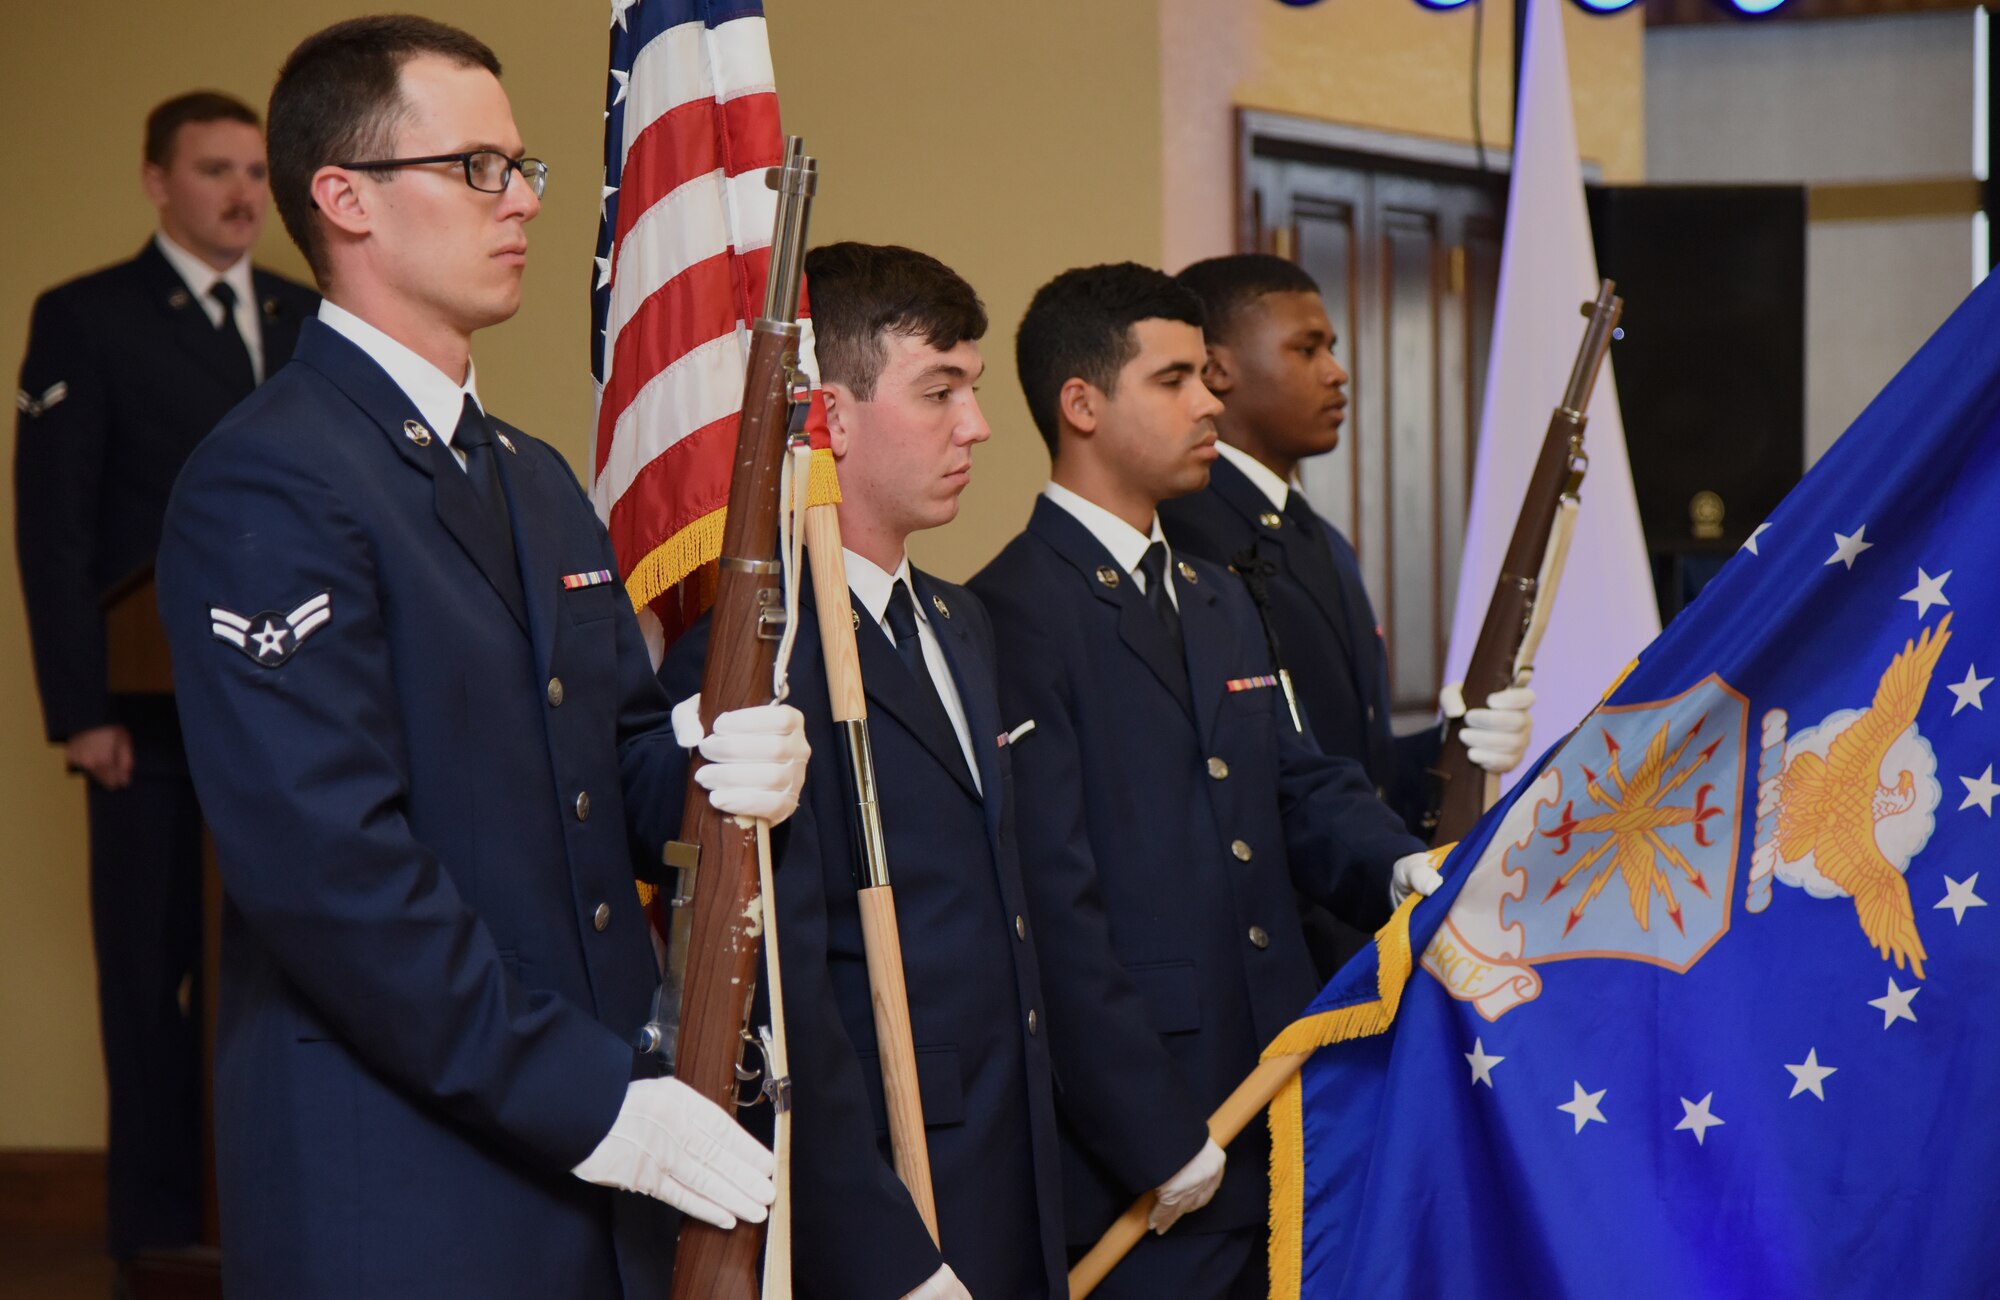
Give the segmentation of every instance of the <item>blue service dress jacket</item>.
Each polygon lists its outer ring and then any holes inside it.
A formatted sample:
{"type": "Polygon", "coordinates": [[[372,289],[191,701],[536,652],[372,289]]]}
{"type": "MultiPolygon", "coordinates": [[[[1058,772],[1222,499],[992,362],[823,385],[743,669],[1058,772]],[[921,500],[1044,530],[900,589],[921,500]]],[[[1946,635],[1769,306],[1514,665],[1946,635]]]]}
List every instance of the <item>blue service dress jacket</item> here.
{"type": "Polygon", "coordinates": [[[292,362],[228,417],[188,461],[168,509],[157,579],[195,780],[213,832],[226,899],[215,1095],[225,1283],[232,1297],[655,1297],[664,1294],[677,1218],[658,1202],[585,1184],[569,1173],[608,1132],[631,1079],[661,1068],[632,1046],[651,1010],[658,970],[634,888],[634,853],[656,863],[668,826],[655,798],[658,759],[674,749],[662,694],[615,569],[609,540],[559,454],[495,420],[514,552],[442,440],[377,363],[334,330],[308,321],[292,362]]]}
{"type": "Polygon", "coordinates": [[[1351,545],[1334,526],[1317,517],[1309,527],[1274,509],[1269,498],[1226,458],[1217,460],[1206,489],[1159,505],[1164,532],[1175,550],[1227,567],[1252,550],[1272,566],[1266,577],[1269,613],[1304,719],[1322,749],[1360,761],[1385,800],[1413,827],[1419,824],[1428,795],[1423,772],[1435,760],[1439,742],[1435,727],[1401,738],[1392,735],[1386,648],[1351,545]]]}
{"type": "MultiPolygon", "coordinates": [[[[902,949],[943,1256],[939,1256],[892,1164],[857,896],[862,873],[849,828],[846,763],[832,720],[813,596],[803,592],[789,701],[804,713],[812,753],[800,809],[779,829],[776,885],[793,1102],[794,1286],[811,1300],[893,1300],[929,1277],[943,1259],[979,1300],[1066,1296],[1058,1146],[1035,928],[1029,918],[995,678],[993,635],[984,609],[968,591],[912,569],[912,588],[945,652],[966,715],[982,784],[975,787],[958,740],[942,712],[926,704],[889,638],[863,614],[856,632],[902,949]]],[[[660,676],[675,701],[698,691],[710,623],[705,619],[669,649],[660,676]]]]}
{"type": "MultiPolygon", "coordinates": [[[[1199,560],[1181,560],[1176,582],[1184,655],[1132,580],[1080,521],[1041,497],[1026,528],[969,585],[990,609],[998,640],[1003,717],[1036,725],[1012,750],[1031,920],[1039,929],[1064,1148],[1064,1200],[1069,1242],[1090,1244],[1136,1196],[1168,1179],[1201,1147],[1207,1115],[1255,1067],[1260,1051],[1319,990],[1302,934],[1295,889],[1370,930],[1387,917],[1389,866],[1420,846],[1380,801],[1357,763],[1325,755],[1291,728],[1270,677],[1258,618],[1235,576],[1199,560]]],[[[1175,1233],[1244,1228],[1265,1222],[1268,1134],[1260,1121],[1232,1143],[1222,1188],[1207,1208],[1184,1218],[1175,1233]]]]}
{"type": "MultiPolygon", "coordinates": [[[[108,684],[103,599],[153,563],[170,490],[192,450],[256,384],[234,341],[220,335],[154,241],[149,240],[136,257],[48,290],[35,303],[17,397],[15,468],[17,546],[46,731],[52,742],[122,719],[114,708],[108,684]]],[[[292,352],[301,325],[316,310],[318,294],[273,274],[254,270],[266,374],[275,373],[292,352]]]]}

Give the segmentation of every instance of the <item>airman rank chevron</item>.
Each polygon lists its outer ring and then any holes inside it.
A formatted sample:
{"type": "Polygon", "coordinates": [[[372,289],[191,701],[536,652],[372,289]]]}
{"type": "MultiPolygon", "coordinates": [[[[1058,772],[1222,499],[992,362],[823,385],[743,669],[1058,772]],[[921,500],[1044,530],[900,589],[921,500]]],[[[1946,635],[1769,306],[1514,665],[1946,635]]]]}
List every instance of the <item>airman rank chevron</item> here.
{"type": "Polygon", "coordinates": [[[1256,689],[1276,687],[1281,683],[1276,675],[1261,675],[1243,678],[1229,679],[1226,683],[1227,691],[1233,693],[1256,689]]]}
{"type": "Polygon", "coordinates": [[[561,580],[564,589],[575,589],[607,584],[617,581],[615,573],[608,569],[565,575],[561,580]]]}
{"type": "Polygon", "coordinates": [[[268,610],[247,617],[220,606],[209,607],[213,634],[217,639],[235,647],[259,666],[276,668],[289,660],[302,642],[330,620],[330,593],[322,591],[288,613],[268,610]]]}

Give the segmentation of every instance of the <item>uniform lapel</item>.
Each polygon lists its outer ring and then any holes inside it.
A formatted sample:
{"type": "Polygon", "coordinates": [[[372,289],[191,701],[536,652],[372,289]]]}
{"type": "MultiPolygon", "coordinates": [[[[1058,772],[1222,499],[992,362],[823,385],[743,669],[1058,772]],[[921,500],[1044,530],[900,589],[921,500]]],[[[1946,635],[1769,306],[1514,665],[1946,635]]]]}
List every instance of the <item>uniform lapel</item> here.
{"type": "MultiPolygon", "coordinates": [[[[1334,574],[1326,538],[1311,536],[1273,506],[1267,496],[1237,467],[1220,458],[1211,469],[1212,484],[1219,497],[1247,523],[1261,545],[1273,547],[1283,554],[1283,568],[1302,577],[1301,585],[1344,644],[1349,638],[1347,613],[1331,583],[1334,574]]],[[[1352,659],[1352,644],[1344,645],[1352,659]]]]}
{"type": "Polygon", "coordinates": [[[150,296],[169,323],[169,336],[215,378],[231,391],[247,395],[240,358],[227,346],[193,293],[151,239],[136,259],[145,277],[150,296]]]}
{"type": "Polygon", "coordinates": [[[1114,610],[1120,639],[1177,701],[1192,720],[1195,713],[1184,664],[1159,616],[1155,614],[1129,573],[1124,572],[1090,530],[1063,509],[1043,497],[1036,500],[1028,530],[1039,535],[1072,566],[1098,601],[1114,610]]]}
{"type": "Polygon", "coordinates": [[[425,427],[409,398],[365,352],[321,322],[312,319],[303,325],[295,358],[326,375],[375,421],[386,439],[407,464],[433,479],[434,508],[439,520],[503,602],[524,632],[530,627],[519,572],[506,560],[499,522],[491,519],[438,432],[425,427]]]}
{"type": "Polygon", "coordinates": [[[973,648],[968,620],[936,588],[927,575],[911,567],[917,600],[937,613],[937,602],[944,602],[946,613],[932,622],[952,675],[966,719],[972,748],[979,766],[979,779],[990,835],[997,837],[1001,811],[1000,751],[997,741],[1001,724],[988,702],[998,698],[990,667],[973,648]]]}
{"type": "Polygon", "coordinates": [[[1214,727],[1223,692],[1223,684],[1239,665],[1230,661],[1234,642],[1227,620],[1222,616],[1212,584],[1183,579],[1176,582],[1187,663],[1187,674],[1196,704],[1193,712],[1203,747],[1212,747],[1214,727]]]}
{"type": "Polygon", "coordinates": [[[546,545],[537,527],[539,519],[533,505],[535,494],[528,490],[538,470],[533,458],[524,458],[515,450],[527,436],[488,415],[498,446],[496,461],[508,504],[518,565],[517,580],[525,586],[525,607],[538,663],[544,674],[552,662],[564,555],[553,545],[546,545]]]}
{"type": "Polygon", "coordinates": [[[863,602],[851,596],[852,608],[862,615],[856,630],[857,649],[866,694],[872,713],[878,709],[912,735],[974,798],[978,797],[955,734],[941,708],[935,708],[922,698],[909,671],[884,631],[866,617],[863,602]]]}

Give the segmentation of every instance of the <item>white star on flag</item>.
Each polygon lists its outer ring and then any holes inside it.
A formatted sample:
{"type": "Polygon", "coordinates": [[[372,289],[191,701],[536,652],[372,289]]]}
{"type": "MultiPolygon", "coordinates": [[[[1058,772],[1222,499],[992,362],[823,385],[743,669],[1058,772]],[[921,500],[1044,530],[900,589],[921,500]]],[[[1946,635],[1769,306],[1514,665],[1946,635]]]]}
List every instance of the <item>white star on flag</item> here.
{"type": "Polygon", "coordinates": [[[1558,1105],[1557,1109],[1572,1115],[1575,1121],[1575,1132],[1580,1134],[1587,1122],[1608,1123],[1599,1108],[1599,1103],[1609,1089],[1601,1089],[1593,1093],[1586,1093],[1580,1082],[1573,1081],[1574,1096],[1570,1102],[1558,1105]]]}
{"type": "Polygon", "coordinates": [[[1922,991],[1922,985],[1902,990],[1890,976],[1887,992],[1882,998],[1871,1000],[1867,1004],[1884,1012],[1883,1029],[1887,1029],[1899,1018],[1915,1023],[1916,1019],[1910,1005],[1915,996],[1922,991]]]}
{"type": "Polygon", "coordinates": [[[617,90],[611,102],[613,106],[623,103],[626,99],[629,88],[630,73],[616,69],[611,69],[610,74],[617,85],[617,90]]]}
{"type": "Polygon", "coordinates": [[[629,30],[627,23],[627,11],[636,4],[639,0],[611,0],[611,21],[610,25],[618,27],[622,30],[629,30]]]}
{"type": "Polygon", "coordinates": [[[598,272],[598,277],[595,288],[602,289],[610,283],[611,275],[611,259],[607,257],[594,257],[598,272]]]}
{"type": "Polygon", "coordinates": [[[1961,924],[1966,910],[1987,905],[1985,901],[1973,892],[1979,873],[1975,872],[1961,883],[1946,875],[1947,892],[1944,898],[1934,905],[1934,910],[1949,908],[1954,912],[1955,924],[1961,924]]]}
{"type": "Polygon", "coordinates": [[[1943,593],[1943,585],[1952,575],[1951,570],[1933,578],[1919,566],[1917,586],[1902,595],[1899,599],[1915,602],[1918,607],[1918,616],[1920,620],[1927,615],[1932,605],[1950,605],[1950,601],[1943,593]]]}
{"type": "Polygon", "coordinates": [[[1958,810],[1963,810],[1977,805],[1987,816],[1992,817],[1992,801],[1996,794],[2000,794],[2000,783],[1992,782],[1993,764],[1988,764],[1984,772],[1977,778],[1958,777],[1967,788],[1967,793],[1958,810]]]}
{"type": "Polygon", "coordinates": [[[1748,551],[1754,555],[1760,554],[1758,547],[1758,540],[1761,535],[1770,528],[1770,524],[1766,522],[1758,525],[1750,536],[1742,545],[1740,549],[1748,551]]]}
{"type": "Polygon", "coordinates": [[[1837,1071],[1837,1067],[1825,1067],[1817,1063],[1816,1049],[1810,1049],[1805,1062],[1797,1065],[1787,1064],[1783,1066],[1795,1077],[1795,1084],[1788,1098],[1795,1098],[1803,1092],[1809,1091],[1820,1100],[1825,1100],[1822,1084],[1827,1077],[1837,1071]]]}
{"type": "Polygon", "coordinates": [[[1484,1053],[1482,1040],[1476,1038],[1474,1053],[1464,1055],[1465,1060],[1469,1063],[1472,1072],[1471,1085],[1475,1086],[1483,1081],[1491,1090],[1494,1086],[1491,1076],[1491,1068],[1507,1059],[1501,1056],[1490,1056],[1484,1053]]]}
{"type": "Polygon", "coordinates": [[[1675,1127],[1675,1131],[1691,1130],[1699,1146],[1705,1144],[1705,1133],[1708,1128],[1724,1124],[1724,1120],[1709,1112],[1713,1096],[1712,1092],[1703,1097],[1699,1103],[1691,1102],[1684,1098],[1680,1099],[1684,1112],[1684,1117],[1675,1127]]]}
{"type": "Polygon", "coordinates": [[[619,192],[617,187],[606,184],[601,187],[602,191],[600,201],[600,220],[604,220],[607,214],[609,198],[619,192]]]}
{"type": "Polygon", "coordinates": [[[1864,540],[1865,526],[1860,527],[1851,535],[1842,535],[1835,531],[1836,552],[1824,562],[1827,566],[1837,562],[1843,563],[1848,570],[1852,569],[1854,561],[1862,551],[1872,548],[1874,544],[1864,540]]]}
{"type": "Polygon", "coordinates": [[[1984,711],[1981,695],[1985,687],[1992,684],[1994,678],[1978,678],[1974,665],[1968,664],[1966,678],[1959,684],[1946,684],[1956,699],[1952,713],[1953,717],[1964,708],[1969,706],[1984,711]]]}

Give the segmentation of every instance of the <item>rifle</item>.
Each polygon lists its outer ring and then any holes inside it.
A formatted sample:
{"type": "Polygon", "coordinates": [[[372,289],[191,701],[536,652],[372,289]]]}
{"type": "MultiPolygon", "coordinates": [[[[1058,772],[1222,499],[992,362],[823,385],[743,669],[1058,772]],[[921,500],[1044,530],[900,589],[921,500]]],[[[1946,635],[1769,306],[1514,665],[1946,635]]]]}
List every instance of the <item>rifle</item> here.
{"type": "Polygon", "coordinates": [[[1588,461],[1582,444],[1591,392],[1622,312],[1622,300],[1614,295],[1614,281],[1602,280],[1598,297],[1580,308],[1589,320],[1561,404],[1554,410],[1458,697],[1446,697],[1439,758],[1431,771],[1432,795],[1422,828],[1437,845],[1456,841],[1469,831],[1497,795],[1497,780],[1474,764],[1459,739],[1467,706],[1479,707],[1491,693],[1532,681],[1534,657],[1544,633],[1565,563],[1588,461]]]}
{"type": "Polygon", "coordinates": [[[837,507],[823,504],[807,510],[805,523],[833,720],[840,733],[847,764],[853,837],[865,877],[857,894],[894,1163],[936,1245],[939,1237],[896,914],[879,811],[865,696],[855,639],[856,625],[846,575],[837,507]]]}
{"type": "MultiPolygon", "coordinates": [[[[798,313],[807,221],[816,182],[816,164],[796,136],[787,138],[784,164],[765,173],[779,198],[762,314],[753,327],[717,582],[711,637],[701,682],[701,722],[706,730],[720,713],[771,702],[777,649],[786,625],[777,537],[782,475],[790,425],[804,415],[808,381],[798,367],[798,313]]],[[[697,754],[691,765],[681,838],[666,845],[664,862],[679,873],[672,898],[667,996],[678,990],[678,1022],[668,1028],[667,1052],[681,1080],[730,1111],[739,1105],[739,1083],[758,1077],[742,1065],[745,1044],[760,1045],[747,1029],[756,987],[760,945],[768,915],[760,886],[760,842],[767,847],[768,826],[718,813],[692,775],[702,762],[697,754]]],[[[680,1230],[672,1290],[674,1300],[749,1300],[758,1294],[757,1265],[764,1229],[746,1222],[727,1232],[688,1217],[680,1230]]],[[[767,1049],[764,1089],[782,1123],[790,1107],[789,1080],[767,1049]]]]}

